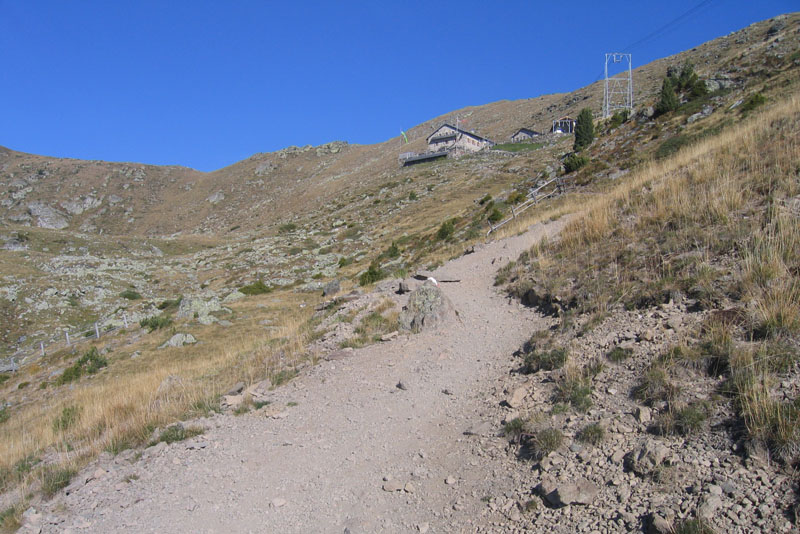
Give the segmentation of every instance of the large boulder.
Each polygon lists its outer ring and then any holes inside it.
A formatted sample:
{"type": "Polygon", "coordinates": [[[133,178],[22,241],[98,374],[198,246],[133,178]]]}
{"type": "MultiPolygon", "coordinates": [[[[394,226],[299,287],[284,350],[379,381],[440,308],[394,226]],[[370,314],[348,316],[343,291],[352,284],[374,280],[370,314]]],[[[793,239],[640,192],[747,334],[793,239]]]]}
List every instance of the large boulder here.
{"type": "Polygon", "coordinates": [[[436,328],[454,313],[453,305],[442,292],[438,285],[431,281],[427,281],[409,295],[408,303],[401,313],[399,319],[400,326],[405,330],[418,331],[424,328],[436,328]]]}
{"type": "Polygon", "coordinates": [[[216,296],[206,300],[196,297],[184,297],[181,301],[179,308],[176,314],[176,318],[196,318],[201,324],[208,325],[217,322],[217,318],[211,313],[220,311],[229,312],[231,311],[223,307],[220,301],[216,296]]]}
{"type": "Polygon", "coordinates": [[[173,335],[170,339],[159,347],[159,349],[170,347],[181,347],[187,344],[193,344],[198,341],[190,334],[182,333],[178,333],[173,335]]]}

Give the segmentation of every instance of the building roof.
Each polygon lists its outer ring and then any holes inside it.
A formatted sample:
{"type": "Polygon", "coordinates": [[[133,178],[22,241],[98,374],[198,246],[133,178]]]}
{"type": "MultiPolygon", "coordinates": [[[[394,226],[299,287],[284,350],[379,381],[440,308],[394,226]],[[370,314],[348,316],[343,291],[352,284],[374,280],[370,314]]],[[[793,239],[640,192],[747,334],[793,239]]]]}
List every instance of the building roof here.
{"type": "Polygon", "coordinates": [[[513,137],[520,133],[524,133],[530,135],[541,135],[541,133],[537,131],[525,128],[521,128],[511,136],[513,137]]]}
{"type": "MultiPolygon", "coordinates": [[[[431,139],[435,137],[437,133],[443,128],[448,127],[463,135],[466,135],[470,137],[479,141],[483,141],[494,144],[493,142],[476,134],[466,131],[451,125],[447,123],[443,124],[429,136],[427,137],[426,141],[430,144],[431,139]]],[[[450,135],[443,135],[438,137],[446,138],[451,136],[450,135]]]]}

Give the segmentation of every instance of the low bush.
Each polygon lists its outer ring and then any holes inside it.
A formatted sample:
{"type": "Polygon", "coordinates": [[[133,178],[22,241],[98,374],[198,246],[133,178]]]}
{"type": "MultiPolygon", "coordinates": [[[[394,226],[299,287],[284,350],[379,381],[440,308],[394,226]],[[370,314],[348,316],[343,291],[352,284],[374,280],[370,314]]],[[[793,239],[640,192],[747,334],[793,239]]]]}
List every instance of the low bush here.
{"type": "Polygon", "coordinates": [[[120,293],[120,298],[121,297],[128,300],[139,300],[142,298],[141,294],[132,289],[128,289],[120,293]]]}
{"type": "Polygon", "coordinates": [[[172,324],[172,319],[168,317],[164,316],[153,316],[140,320],[140,327],[147,328],[149,332],[152,332],[159,329],[164,328],[172,324]]]}
{"type": "Polygon", "coordinates": [[[747,98],[740,107],[741,113],[746,114],[760,106],[766,103],[766,98],[760,93],[756,93],[747,98]]]}
{"type": "Polygon", "coordinates": [[[56,385],[62,385],[79,379],[84,374],[93,374],[97,372],[102,368],[108,366],[108,361],[99,354],[96,347],[92,347],[71,366],[64,370],[64,372],[60,375],[56,381],[56,385]]]}
{"type": "Polygon", "coordinates": [[[552,349],[548,351],[538,351],[534,350],[523,355],[523,366],[521,370],[523,374],[531,374],[542,370],[549,371],[563,367],[567,360],[568,356],[566,349],[561,348],[559,349],[552,349]]]}
{"type": "Polygon", "coordinates": [[[239,288],[239,292],[240,292],[246,295],[251,296],[270,293],[273,289],[272,287],[265,285],[261,279],[257,281],[239,288]]]}
{"type": "Polygon", "coordinates": [[[498,207],[493,207],[491,211],[488,216],[488,221],[494,224],[499,222],[503,220],[504,216],[502,212],[498,207]]]}
{"type": "Polygon", "coordinates": [[[436,234],[436,238],[439,240],[446,240],[452,237],[454,233],[455,229],[455,223],[453,219],[451,219],[442,223],[436,234]]]}
{"type": "Polygon", "coordinates": [[[583,167],[589,163],[589,158],[585,156],[581,156],[576,154],[571,154],[564,159],[564,169],[566,174],[571,173],[578,170],[583,167]]]}
{"type": "Polygon", "coordinates": [[[150,443],[150,446],[160,442],[162,442],[169,444],[175,442],[181,441],[199,435],[203,433],[203,428],[194,426],[186,427],[182,423],[177,423],[169,426],[161,432],[156,440],[150,443]]]}
{"type": "Polygon", "coordinates": [[[360,275],[359,279],[359,283],[362,287],[376,282],[386,277],[387,275],[385,271],[381,270],[377,262],[372,262],[369,267],[365,272],[360,275]]]}
{"type": "Polygon", "coordinates": [[[158,304],[157,309],[162,310],[168,310],[177,309],[180,305],[182,301],[182,296],[179,296],[177,299],[165,300],[158,304]]]}
{"type": "Polygon", "coordinates": [[[573,408],[581,412],[586,412],[592,405],[592,398],[591,400],[592,388],[591,379],[581,369],[569,367],[556,385],[555,401],[569,403],[573,408]]]}

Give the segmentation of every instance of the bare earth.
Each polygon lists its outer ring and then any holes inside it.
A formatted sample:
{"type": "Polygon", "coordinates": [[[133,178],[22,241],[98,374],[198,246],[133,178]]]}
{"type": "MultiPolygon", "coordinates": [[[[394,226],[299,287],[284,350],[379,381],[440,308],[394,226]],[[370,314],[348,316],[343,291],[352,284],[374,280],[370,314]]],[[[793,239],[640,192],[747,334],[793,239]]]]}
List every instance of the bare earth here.
{"type": "Polygon", "coordinates": [[[494,272],[544,235],[554,236],[563,222],[534,226],[526,234],[489,244],[440,268],[434,275],[462,281],[440,285],[460,315],[441,328],[356,350],[346,359],[323,362],[273,393],[271,405],[240,417],[219,415],[199,421],[206,433],[187,441],[148,448],[139,458],[130,450],[115,458],[105,457],[86,469],[69,488],[37,513],[29,512],[23,531],[60,532],[322,532],[326,533],[411,532],[501,532],[507,510],[491,510],[481,498],[502,495],[512,498],[517,490],[519,464],[509,462],[496,413],[496,394],[512,365],[511,355],[533,332],[546,326],[543,318],[499,294],[493,286],[494,272]]]}

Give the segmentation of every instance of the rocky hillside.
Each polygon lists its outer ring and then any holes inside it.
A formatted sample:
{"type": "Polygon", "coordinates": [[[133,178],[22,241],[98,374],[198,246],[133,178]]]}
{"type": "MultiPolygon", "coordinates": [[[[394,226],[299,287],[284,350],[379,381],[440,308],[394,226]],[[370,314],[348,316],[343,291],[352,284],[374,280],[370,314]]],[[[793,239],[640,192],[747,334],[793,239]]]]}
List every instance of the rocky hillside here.
{"type": "MultiPolygon", "coordinates": [[[[209,174],[184,168],[55,159],[0,149],[0,366],[0,424],[7,430],[0,470],[6,506],[28,485],[48,492],[101,451],[116,451],[151,440],[154,427],[220,409],[220,398],[235,382],[281,384],[306,367],[343,349],[359,348],[391,335],[398,322],[395,298],[383,294],[397,285],[385,281],[373,298],[364,295],[381,278],[401,279],[420,269],[432,269],[486,240],[487,219],[503,220],[540,183],[561,176],[561,194],[531,208],[499,231],[510,236],[536,222],[590,209],[591,216],[566,231],[565,251],[544,242],[501,270],[498,285],[513,281],[512,294],[552,318],[552,330],[535,335],[521,350],[525,372],[511,375],[506,407],[496,413],[512,440],[494,437],[490,448],[505,447],[514,454],[539,456],[531,478],[501,499],[487,495],[487,507],[513,522],[530,521],[525,504],[541,493],[548,500],[536,516],[542,524],[579,526],[558,503],[558,481],[580,475],[606,498],[630,503],[623,516],[598,506],[595,520],[615,520],[621,532],[648,515],[660,480],[626,465],[625,459],[653,423],[674,441],[632,456],[658,455],[658,473],[680,462],[682,422],[678,416],[686,405],[709,401],[701,426],[749,429],[750,420],[737,404],[716,403],[710,389],[731,379],[728,369],[701,379],[695,371],[717,357],[701,351],[714,311],[743,307],[749,322],[741,323],[735,310],[730,342],[758,352],[751,340],[772,328],[757,322],[758,304],[733,302],[751,280],[740,278],[735,250],[755,227],[718,225],[733,220],[759,221],[775,210],[796,210],[796,193],[769,196],[769,181],[741,182],[738,190],[758,189],[757,208],[736,201],[738,189],[705,190],[696,197],[706,204],[665,216],[666,200],[648,205],[649,212],[623,211],[612,216],[606,194],[663,161],[662,173],[686,173],[690,185],[702,166],[679,158],[687,150],[729,138],[742,122],[778,109],[787,94],[796,94],[800,71],[800,15],[765,21],[635,71],[637,109],[631,118],[596,122],[597,140],[582,153],[586,165],[568,173],[563,158],[572,151],[573,136],[547,135],[533,143],[405,168],[396,159],[401,152],[424,149],[426,136],[443,122],[459,117],[480,134],[501,142],[522,126],[546,130],[553,118],[600,106],[602,87],[598,82],[572,93],[465,108],[410,129],[408,145],[397,140],[361,147],[340,142],[257,155],[209,174]],[[664,75],[691,62],[706,91],[700,96],[685,95],[677,109],[656,117],[654,108],[664,75]],[[535,451],[537,432],[554,429],[570,439],[592,425],[616,437],[593,448],[592,437],[542,455],[535,451]],[[653,368],[680,386],[680,398],[626,397],[653,368]],[[572,365],[562,372],[535,359],[566,348],[572,365]],[[547,429],[534,414],[548,400],[553,402],[547,429]],[[580,395],[575,406],[559,384],[571,380],[580,395]],[[353,290],[340,300],[320,299],[323,286],[331,293],[353,290]],[[660,361],[676,347],[694,356],[660,361]],[[602,360],[618,348],[623,358],[602,360]],[[524,484],[541,487],[535,495],[524,484]]],[[[702,477],[678,483],[704,489],[708,477],[737,478],[733,457],[726,456],[724,472],[711,470],[724,447],[746,448],[751,441],[726,441],[713,432],[697,453],[702,477]]],[[[678,499],[672,489],[664,501],[663,519],[687,519],[705,504],[705,489],[678,499]]],[[[790,148],[796,120],[770,118],[778,136],[765,146],[790,148]]],[[[789,483],[782,477],[778,485],[755,488],[749,506],[778,506],[768,495],[789,483]]],[[[622,204],[653,189],[656,177],[648,177],[613,200],[622,204]]],[[[731,163],[719,168],[768,175],[755,150],[744,165],[731,163]]],[[[793,399],[794,376],[774,374],[788,384],[779,394],[793,399]]],[[[731,517],[719,525],[746,530],[754,525],[731,517]]],[[[791,160],[781,160],[782,178],[793,177],[791,160]]],[[[743,515],[726,500],[713,509],[743,515]]],[[[783,528],[781,521],[764,518],[763,529],[783,528]]],[[[731,141],[720,150],[736,154],[740,147],[731,141]]],[[[754,484],[748,471],[735,484],[754,484]]],[[[781,509],[793,509],[789,498],[780,501],[781,509]]],[[[683,206],[686,198],[664,197],[683,206]]]]}

